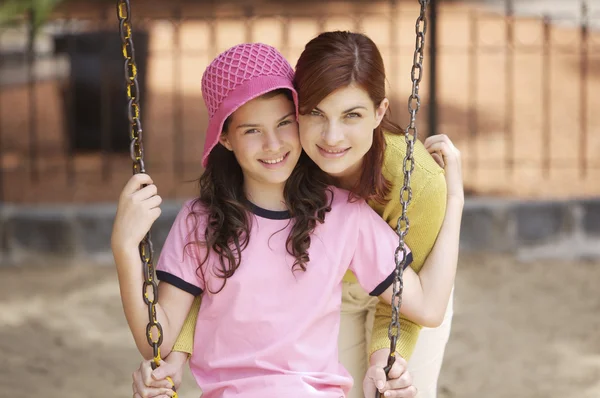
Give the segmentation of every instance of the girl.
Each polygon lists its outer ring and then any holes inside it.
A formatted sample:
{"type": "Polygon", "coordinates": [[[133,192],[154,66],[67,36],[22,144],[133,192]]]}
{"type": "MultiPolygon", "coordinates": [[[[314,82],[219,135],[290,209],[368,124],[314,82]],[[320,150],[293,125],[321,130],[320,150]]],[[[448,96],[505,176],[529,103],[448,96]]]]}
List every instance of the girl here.
{"type": "MultiPolygon", "coordinates": [[[[295,119],[295,104],[277,89],[283,88],[296,95],[291,83],[292,69],[273,48],[262,45],[243,45],[232,48],[213,61],[203,76],[203,93],[210,115],[204,159],[206,170],[200,181],[200,198],[186,204],[178,216],[163,249],[156,269],[161,280],[157,316],[164,329],[163,354],[168,354],[189,310],[194,295],[205,294],[198,317],[191,369],[205,396],[230,396],[243,391],[245,396],[343,396],[353,382],[338,362],[336,345],[341,299],[341,281],[345,271],[351,269],[364,289],[389,303],[397,236],[362,200],[349,201],[348,192],[327,186],[327,179],[301,151],[295,119]]],[[[137,255],[137,245],[159,213],[156,186],[139,187],[152,182],[147,175],[137,175],[126,185],[121,196],[113,233],[113,246],[126,316],[140,350],[147,358],[151,354],[145,338],[146,308],[137,291],[142,282],[137,255]]],[[[427,262],[420,277],[406,269],[403,312],[417,321],[429,325],[441,323],[455,273],[455,263],[439,258],[427,262]]],[[[447,219],[439,239],[453,241],[458,233],[460,217],[447,219]]]]}

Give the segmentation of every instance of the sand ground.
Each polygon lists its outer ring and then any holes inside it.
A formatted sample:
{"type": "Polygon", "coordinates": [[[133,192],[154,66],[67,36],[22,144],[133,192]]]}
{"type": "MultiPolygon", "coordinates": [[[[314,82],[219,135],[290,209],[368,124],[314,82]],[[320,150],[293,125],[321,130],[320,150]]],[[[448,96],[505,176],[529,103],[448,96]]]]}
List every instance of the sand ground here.
{"type": "MultiPolygon", "coordinates": [[[[542,262],[520,263],[510,257],[464,255],[461,260],[456,289],[454,323],[440,382],[440,398],[530,398],[563,397],[596,398],[600,396],[600,342],[597,331],[600,327],[600,296],[597,285],[600,280],[600,262],[542,262]]],[[[131,396],[131,374],[140,360],[122,312],[114,267],[82,264],[75,266],[0,268],[0,346],[5,367],[0,374],[1,396],[16,398],[39,396],[57,398],[131,396]]],[[[188,373],[180,391],[183,398],[198,397],[198,390],[188,373]]]]}

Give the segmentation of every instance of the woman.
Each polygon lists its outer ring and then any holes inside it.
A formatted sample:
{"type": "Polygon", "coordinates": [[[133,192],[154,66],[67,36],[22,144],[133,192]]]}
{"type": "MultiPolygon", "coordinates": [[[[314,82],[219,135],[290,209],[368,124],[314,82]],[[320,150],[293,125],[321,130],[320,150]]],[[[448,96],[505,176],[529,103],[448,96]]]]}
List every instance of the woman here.
{"type": "MultiPolygon", "coordinates": [[[[366,199],[374,210],[395,229],[402,210],[399,200],[403,183],[402,162],[407,151],[403,130],[389,119],[389,102],[385,94],[385,71],[382,58],[375,44],[365,35],[347,32],[325,32],[307,44],[296,65],[295,84],[299,96],[300,134],[303,149],[320,168],[336,179],[336,185],[349,190],[359,197],[366,199]],[[377,128],[371,130],[370,117],[374,114],[383,114],[383,120],[377,128]]],[[[446,212],[446,205],[463,207],[464,191],[448,191],[442,169],[429,154],[431,146],[426,147],[417,141],[414,150],[415,166],[411,181],[413,195],[408,211],[410,227],[406,240],[414,255],[413,269],[418,273],[434,246],[446,212]]],[[[355,378],[362,378],[368,364],[366,357],[367,345],[371,344],[369,351],[372,360],[379,361],[387,357],[389,345],[388,328],[391,311],[390,307],[367,296],[357,283],[352,274],[348,273],[345,279],[342,312],[342,331],[339,342],[341,362],[348,368],[355,378]]],[[[432,398],[436,396],[437,383],[452,318],[452,299],[442,325],[436,329],[426,328],[419,337],[420,326],[402,316],[401,333],[397,348],[399,354],[408,361],[410,373],[419,398],[432,398]]],[[[434,146],[453,146],[445,136],[433,137],[434,146]]],[[[448,250],[447,255],[457,256],[458,242],[448,250]]],[[[361,396],[361,391],[353,389],[351,398],[361,396]]]]}

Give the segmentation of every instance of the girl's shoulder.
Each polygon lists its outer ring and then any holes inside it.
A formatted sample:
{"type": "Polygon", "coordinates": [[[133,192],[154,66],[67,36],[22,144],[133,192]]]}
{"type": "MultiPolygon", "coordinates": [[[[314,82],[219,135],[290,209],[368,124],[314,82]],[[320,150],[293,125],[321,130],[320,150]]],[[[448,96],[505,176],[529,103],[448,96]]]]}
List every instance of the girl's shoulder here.
{"type": "Polygon", "coordinates": [[[354,196],[347,190],[333,186],[330,186],[328,190],[330,196],[331,194],[331,212],[347,218],[355,214],[360,214],[360,213],[364,207],[369,207],[364,199],[358,198],[354,196]]]}
{"type": "Polygon", "coordinates": [[[197,198],[189,199],[184,201],[179,210],[179,215],[187,215],[193,213],[199,215],[207,216],[208,214],[206,206],[197,198]]]}
{"type": "Polygon", "coordinates": [[[337,187],[332,185],[327,188],[327,194],[329,198],[332,208],[337,208],[340,206],[344,206],[348,202],[350,197],[350,193],[348,190],[337,187]]]}
{"type": "Polygon", "coordinates": [[[188,232],[192,232],[192,231],[206,226],[209,215],[207,208],[199,199],[195,198],[193,199],[186,199],[180,207],[174,223],[179,223],[183,225],[188,232]]]}

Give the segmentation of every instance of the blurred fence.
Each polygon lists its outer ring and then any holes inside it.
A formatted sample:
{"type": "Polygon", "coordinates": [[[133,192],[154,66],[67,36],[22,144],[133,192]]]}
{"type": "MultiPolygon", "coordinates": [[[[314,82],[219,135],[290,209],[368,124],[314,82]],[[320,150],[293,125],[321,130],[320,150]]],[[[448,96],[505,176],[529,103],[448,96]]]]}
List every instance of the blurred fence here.
{"type": "MultiPolygon", "coordinates": [[[[600,109],[600,17],[594,1],[503,1],[467,2],[438,1],[429,21],[427,67],[422,86],[424,108],[418,119],[421,138],[429,132],[448,133],[464,154],[466,187],[472,194],[546,198],[600,196],[600,113],[593,110],[600,109]]],[[[131,171],[121,53],[114,4],[99,2],[71,2],[58,9],[32,45],[27,25],[0,29],[0,201],[12,203],[39,202],[89,202],[114,201],[131,171]]],[[[206,116],[200,90],[201,73],[213,57],[226,48],[244,41],[261,41],[276,46],[294,65],[306,42],[323,30],[342,29],[366,32],[378,45],[384,56],[394,119],[406,126],[407,108],[418,1],[277,2],[256,4],[252,2],[181,2],[132,1],[137,59],[141,69],[142,109],[147,167],[165,197],[178,198],[194,193],[195,184],[186,183],[201,175],[200,160],[206,116]]]]}

